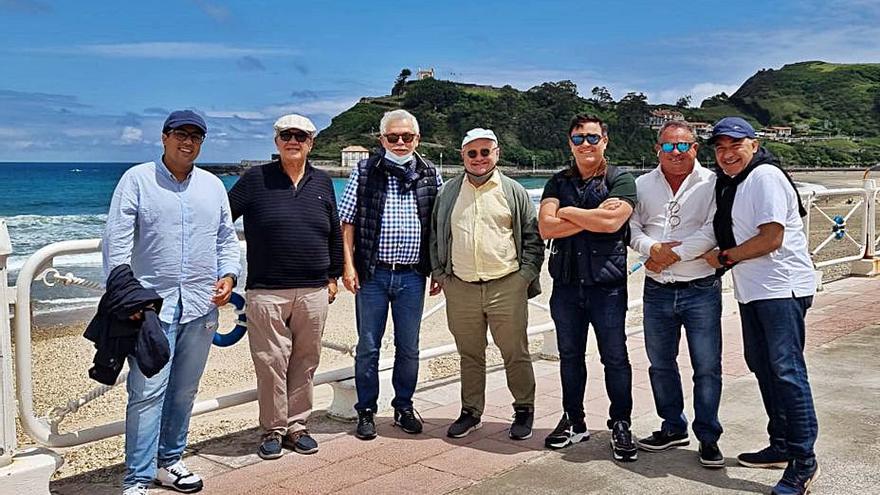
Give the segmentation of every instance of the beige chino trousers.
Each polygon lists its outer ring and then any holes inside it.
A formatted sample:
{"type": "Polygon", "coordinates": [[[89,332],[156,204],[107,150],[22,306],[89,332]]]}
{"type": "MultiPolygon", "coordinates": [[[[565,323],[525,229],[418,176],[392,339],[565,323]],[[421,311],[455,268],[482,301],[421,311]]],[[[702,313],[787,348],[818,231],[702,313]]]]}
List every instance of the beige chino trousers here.
{"type": "Polygon", "coordinates": [[[461,400],[463,409],[467,409],[478,416],[482,415],[485,404],[487,326],[502,355],[505,368],[508,388],[514,398],[513,406],[534,407],[535,381],[526,331],[528,324],[527,290],[529,282],[516,271],[499,279],[483,282],[466,282],[454,276],[447,277],[444,287],[448,324],[460,355],[461,371],[461,400]]]}
{"type": "Polygon", "coordinates": [[[280,290],[256,289],[248,290],[246,296],[246,310],[249,342],[256,375],[260,426],[266,432],[275,431],[281,434],[303,430],[313,406],[313,377],[320,360],[322,335],[328,311],[328,290],[324,287],[280,290]]]}

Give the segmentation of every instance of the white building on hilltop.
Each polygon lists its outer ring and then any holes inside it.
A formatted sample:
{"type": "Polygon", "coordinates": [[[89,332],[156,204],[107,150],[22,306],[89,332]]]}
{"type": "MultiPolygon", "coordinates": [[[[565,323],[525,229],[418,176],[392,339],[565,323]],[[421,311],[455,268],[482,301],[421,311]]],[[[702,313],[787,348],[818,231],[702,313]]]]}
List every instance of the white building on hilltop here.
{"type": "Polygon", "coordinates": [[[433,79],[435,74],[434,73],[434,68],[432,67],[433,68],[424,69],[424,70],[420,68],[419,69],[417,73],[417,80],[422,80],[430,78],[433,79]]]}
{"type": "Polygon", "coordinates": [[[369,155],[369,150],[361,146],[353,145],[345,147],[341,151],[341,163],[342,167],[354,168],[360,160],[367,158],[369,155]]]}

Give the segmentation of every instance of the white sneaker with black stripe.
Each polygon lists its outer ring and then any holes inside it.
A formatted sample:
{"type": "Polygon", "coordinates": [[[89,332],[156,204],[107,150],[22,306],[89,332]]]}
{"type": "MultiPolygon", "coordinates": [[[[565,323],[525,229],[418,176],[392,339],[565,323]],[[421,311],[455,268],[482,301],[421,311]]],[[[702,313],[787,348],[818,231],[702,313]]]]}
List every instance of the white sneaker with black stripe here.
{"type": "Polygon", "coordinates": [[[194,493],[203,489],[203,480],[196,474],[191,472],[185,465],[182,460],[178,460],[177,462],[169,466],[158,469],[156,477],[154,481],[157,485],[175,490],[184,493],[194,493]]]}

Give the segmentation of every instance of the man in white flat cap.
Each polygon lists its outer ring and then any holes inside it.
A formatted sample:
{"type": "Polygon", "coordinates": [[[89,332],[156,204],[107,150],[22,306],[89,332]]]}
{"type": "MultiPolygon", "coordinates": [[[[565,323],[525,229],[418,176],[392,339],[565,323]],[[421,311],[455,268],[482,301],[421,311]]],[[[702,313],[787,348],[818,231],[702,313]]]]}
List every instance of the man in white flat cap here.
{"type": "Polygon", "coordinates": [[[474,128],[463,138],[461,154],[465,172],[447,182],[439,191],[432,218],[431,255],[433,277],[442,285],[447,301],[447,320],[461,358],[461,392],[462,410],[460,416],[448,429],[447,437],[460,438],[481,427],[485,398],[487,326],[503,357],[508,387],[513,397],[514,420],[509,430],[509,438],[516,440],[531,438],[534,413],[535,381],[526,332],[528,321],[527,299],[540,294],[539,276],[544,256],[544,246],[539,235],[536,211],[525,189],[518,183],[502,174],[496,167],[500,154],[498,139],[491,129],[474,128]]]}
{"type": "Polygon", "coordinates": [[[275,459],[282,456],[284,447],[301,454],[312,454],[318,451],[317,442],[309,435],[306,425],[313,403],[313,377],[321,354],[321,339],[328,310],[337,293],[337,280],[343,270],[342,237],[332,181],[327,173],[312,166],[307,159],[313,145],[316,128],[308,118],[293,114],[280,117],[274,125],[276,146],[281,160],[248,169],[228,193],[233,219],[243,216],[247,252],[246,309],[250,347],[256,373],[260,424],[263,434],[257,454],[264,459],[275,459]]]}

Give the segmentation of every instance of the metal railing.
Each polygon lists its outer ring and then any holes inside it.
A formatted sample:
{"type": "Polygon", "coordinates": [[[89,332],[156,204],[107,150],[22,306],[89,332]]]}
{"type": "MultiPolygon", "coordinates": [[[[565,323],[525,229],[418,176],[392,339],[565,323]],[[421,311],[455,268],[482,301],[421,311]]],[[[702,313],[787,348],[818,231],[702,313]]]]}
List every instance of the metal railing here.
{"type": "MultiPolygon", "coordinates": [[[[6,288],[6,259],[11,252],[5,225],[0,219],[0,300],[14,304],[15,370],[19,417],[24,432],[36,442],[49,447],[71,447],[124,433],[124,421],[118,421],[63,434],[57,431],[57,421],[35,414],[33,398],[33,367],[31,341],[31,283],[52,264],[54,258],[63,255],[90,253],[100,251],[100,240],[63,241],[43,247],[28,258],[18,275],[14,295],[6,288]]],[[[879,198],[872,181],[866,181],[866,187],[813,192],[801,195],[809,212],[804,225],[814,258],[822,252],[830,252],[837,243],[845,242],[856,253],[842,252],[814,264],[819,267],[873,257],[880,239],[876,235],[876,204],[879,198]],[[852,225],[859,227],[853,232],[852,225]]],[[[8,309],[5,303],[0,305],[0,412],[0,432],[3,436],[0,446],[0,466],[16,447],[11,380],[11,350],[8,309]]],[[[197,402],[193,409],[193,416],[256,401],[256,389],[231,393],[197,402]]],[[[354,377],[353,365],[316,374],[314,381],[315,385],[344,381],[354,377]]],[[[426,360],[458,352],[453,343],[420,351],[420,360],[426,360]]],[[[554,328],[552,321],[528,327],[529,337],[552,332],[554,328]]],[[[424,312],[423,320],[440,311],[446,305],[444,300],[424,312]]],[[[393,357],[380,361],[380,370],[393,366],[393,357]]],[[[549,306],[529,300],[531,306],[549,312],[549,306]]],[[[352,348],[329,344],[329,348],[351,353],[352,348]]],[[[640,306],[641,300],[632,300],[629,305],[630,309],[640,306]]]]}

